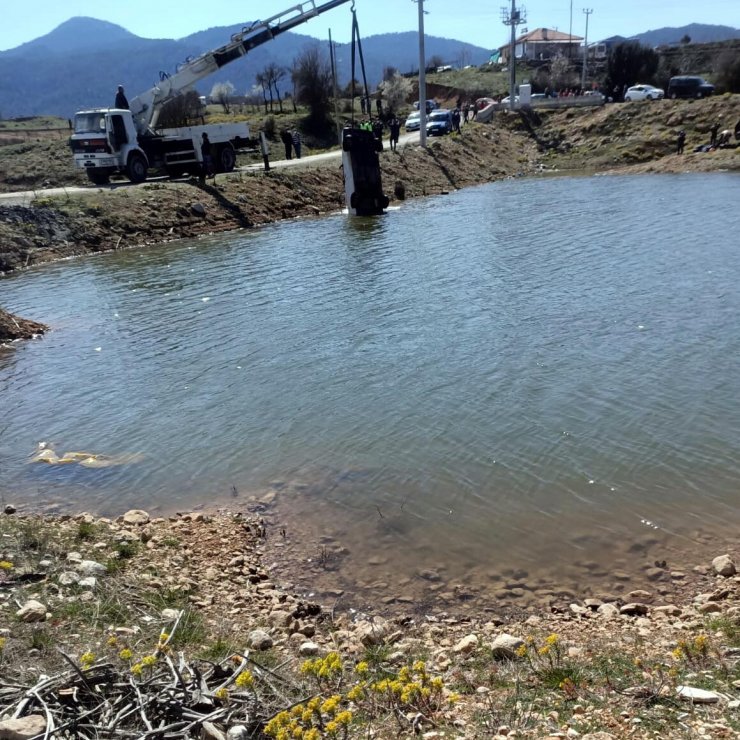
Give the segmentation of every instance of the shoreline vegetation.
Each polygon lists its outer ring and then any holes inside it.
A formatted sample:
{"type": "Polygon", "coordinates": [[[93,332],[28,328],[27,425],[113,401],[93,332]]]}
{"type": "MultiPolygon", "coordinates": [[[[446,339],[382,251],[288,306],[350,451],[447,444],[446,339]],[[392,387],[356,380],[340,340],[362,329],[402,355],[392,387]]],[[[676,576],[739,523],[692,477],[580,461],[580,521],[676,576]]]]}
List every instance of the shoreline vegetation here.
{"type": "Polygon", "coordinates": [[[0,701],[0,737],[47,737],[334,738],[583,738],[733,738],[740,732],[740,585],[732,553],[663,573],[651,589],[573,601],[564,609],[499,618],[486,613],[398,613],[392,616],[348,610],[304,598],[275,583],[265,562],[268,540],[280,537],[279,524],[264,516],[231,511],[195,512],[154,519],[145,511],[132,510],[114,520],[87,514],[49,517],[18,514],[10,504],[0,516],[0,665],[4,686],[0,701]],[[665,601],[662,586],[677,578],[688,585],[681,600],[665,601]]]}
{"type": "MultiPolygon", "coordinates": [[[[82,194],[47,196],[41,187],[72,185],[78,178],[61,141],[41,145],[36,163],[27,149],[14,160],[10,151],[2,161],[1,190],[13,190],[7,183],[20,181],[14,169],[40,173],[29,182],[39,190],[29,206],[0,205],[0,273],[7,273],[49,261],[112,250],[153,245],[167,241],[263,225],[291,218],[314,217],[340,210],[344,204],[341,172],[337,161],[310,163],[284,170],[239,172],[218,176],[213,184],[202,185],[194,178],[186,182],[152,181],[140,187],[93,188],[82,194]]],[[[464,126],[462,134],[430,140],[426,152],[417,146],[402,146],[396,154],[386,147],[381,157],[384,188],[394,204],[403,199],[428,196],[511,177],[557,174],[670,173],[740,170],[740,149],[734,147],[694,153],[693,147],[708,143],[713,123],[733,129],[740,116],[740,95],[726,95],[700,100],[605,105],[597,109],[577,109],[496,115],[492,124],[474,123],[464,126]],[[686,130],[686,154],[675,155],[676,133],[681,129],[686,130]]],[[[12,322],[0,312],[0,342],[16,337],[5,330],[12,322]]],[[[28,339],[39,332],[30,326],[20,334],[28,339]]]]}
{"type": "MultiPolygon", "coordinates": [[[[720,547],[707,561],[649,565],[655,576],[648,585],[544,607],[495,614],[482,610],[427,612],[413,604],[361,612],[305,598],[277,580],[271,563],[280,556],[280,523],[268,508],[262,515],[222,510],[153,518],[143,511],[131,511],[114,520],[88,514],[48,516],[19,513],[9,504],[0,518],[0,737],[229,738],[491,738],[612,740],[619,738],[731,738],[740,736],[740,585],[735,565],[740,553],[720,547]]],[[[381,154],[385,190],[395,202],[511,177],[577,173],[673,173],[740,170],[740,148],[693,153],[693,147],[708,141],[709,126],[719,118],[731,129],[740,117],[740,94],[704,100],[622,105],[533,116],[499,116],[492,125],[471,124],[459,135],[431,141],[427,152],[415,147],[381,154]],[[686,155],[673,154],[677,129],[687,131],[686,155]]],[[[59,197],[38,196],[30,206],[0,205],[0,272],[10,272],[54,260],[336,212],[343,206],[341,172],[336,163],[218,177],[214,185],[157,182],[59,197]]],[[[43,333],[44,327],[0,311],[0,341],[43,333]]]]}

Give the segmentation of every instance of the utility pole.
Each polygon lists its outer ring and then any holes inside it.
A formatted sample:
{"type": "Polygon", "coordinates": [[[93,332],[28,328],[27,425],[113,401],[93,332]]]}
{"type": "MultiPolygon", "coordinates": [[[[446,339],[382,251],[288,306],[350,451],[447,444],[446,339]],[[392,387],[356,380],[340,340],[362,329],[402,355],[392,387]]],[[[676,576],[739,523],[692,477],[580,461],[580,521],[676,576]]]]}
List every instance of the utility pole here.
{"type": "Polygon", "coordinates": [[[516,27],[521,24],[526,23],[526,16],[525,12],[516,8],[516,0],[511,0],[511,9],[509,10],[505,7],[501,8],[502,23],[511,27],[510,53],[509,65],[510,73],[509,95],[510,109],[513,111],[516,107],[515,99],[516,81],[516,58],[515,54],[516,32],[516,27]]]}
{"type": "Polygon", "coordinates": [[[587,64],[588,44],[588,30],[589,16],[593,13],[593,9],[583,9],[583,12],[586,16],[586,21],[584,45],[583,65],[582,72],[582,82],[581,89],[584,90],[586,83],[587,64]]]}
{"type": "Polygon", "coordinates": [[[426,106],[425,49],[424,18],[423,0],[415,0],[418,5],[419,47],[419,101],[420,123],[420,144],[422,148],[426,148],[427,144],[426,119],[427,121],[426,106]]]}
{"type": "Polygon", "coordinates": [[[573,14],[573,0],[570,0],[570,18],[569,29],[568,52],[568,58],[571,59],[572,55],[572,36],[573,14]]]}

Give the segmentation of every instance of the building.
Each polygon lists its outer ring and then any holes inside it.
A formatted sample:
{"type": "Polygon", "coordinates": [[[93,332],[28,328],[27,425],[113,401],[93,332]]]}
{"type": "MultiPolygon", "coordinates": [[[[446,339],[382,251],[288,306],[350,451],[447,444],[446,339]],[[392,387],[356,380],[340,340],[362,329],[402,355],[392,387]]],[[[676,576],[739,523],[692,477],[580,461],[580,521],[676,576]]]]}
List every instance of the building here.
{"type": "MultiPolygon", "coordinates": [[[[519,37],[515,42],[515,57],[520,60],[548,60],[561,56],[577,57],[583,53],[581,47],[582,37],[571,35],[555,30],[543,28],[538,28],[519,37]]],[[[508,63],[510,55],[510,43],[498,48],[503,65],[508,63]]]]}

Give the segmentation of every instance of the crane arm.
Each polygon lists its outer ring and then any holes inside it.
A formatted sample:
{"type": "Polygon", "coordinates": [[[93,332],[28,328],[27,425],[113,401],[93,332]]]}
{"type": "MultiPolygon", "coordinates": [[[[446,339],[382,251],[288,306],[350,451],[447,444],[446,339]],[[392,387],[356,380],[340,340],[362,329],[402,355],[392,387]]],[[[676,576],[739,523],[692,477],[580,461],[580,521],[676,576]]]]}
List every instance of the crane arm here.
{"type": "Polygon", "coordinates": [[[219,48],[206,53],[181,65],[175,73],[162,79],[159,84],[131,100],[130,107],[136,127],[141,132],[154,128],[163,105],[204,78],[214,73],[224,66],[240,58],[253,49],[273,39],[278,35],[290,30],[312,18],[342,5],[350,0],[329,0],[317,6],[315,0],[310,0],[298,4],[266,20],[255,22],[233,35],[229,43],[219,48]]]}

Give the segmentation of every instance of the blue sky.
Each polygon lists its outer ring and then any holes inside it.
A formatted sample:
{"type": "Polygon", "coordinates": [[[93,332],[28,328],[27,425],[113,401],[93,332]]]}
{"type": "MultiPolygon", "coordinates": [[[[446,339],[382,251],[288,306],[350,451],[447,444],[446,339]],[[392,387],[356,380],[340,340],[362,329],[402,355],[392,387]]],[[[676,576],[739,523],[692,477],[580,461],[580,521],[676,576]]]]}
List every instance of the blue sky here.
{"type": "MultiPolygon", "coordinates": [[[[0,30],[0,50],[8,49],[47,33],[68,18],[78,15],[89,15],[121,25],[136,35],[151,38],[179,38],[209,27],[235,24],[271,16],[295,4],[299,0],[210,0],[203,2],[188,0],[128,0],[118,3],[91,3],[87,0],[29,0],[14,2],[3,2],[0,30]]],[[[740,27],[740,0],[650,0],[588,0],[584,2],[573,0],[573,33],[583,37],[585,28],[584,6],[594,10],[589,20],[589,41],[617,34],[625,36],[664,26],[680,26],[693,22],[719,24],[740,27]]],[[[500,22],[500,10],[504,0],[424,0],[426,33],[461,40],[488,48],[498,47],[507,41],[507,29],[500,22]]],[[[411,0],[355,0],[362,35],[417,29],[418,6],[411,0]]],[[[570,24],[570,0],[521,0],[527,12],[527,28],[548,27],[567,32],[570,24]]],[[[350,3],[312,20],[298,30],[309,35],[326,38],[329,27],[336,41],[348,41],[350,34],[350,3]]]]}

